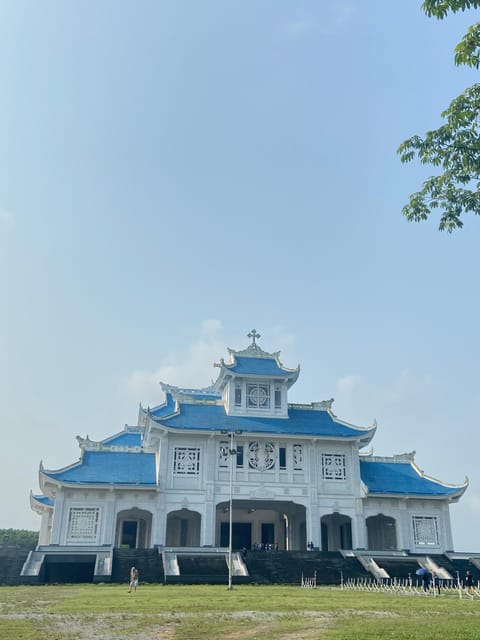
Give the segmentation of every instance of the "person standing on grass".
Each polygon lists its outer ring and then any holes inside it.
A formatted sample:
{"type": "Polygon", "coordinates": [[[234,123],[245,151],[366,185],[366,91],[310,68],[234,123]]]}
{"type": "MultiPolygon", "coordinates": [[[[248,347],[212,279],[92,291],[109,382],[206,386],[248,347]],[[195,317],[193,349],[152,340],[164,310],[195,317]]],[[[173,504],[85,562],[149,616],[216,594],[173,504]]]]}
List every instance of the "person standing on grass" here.
{"type": "Polygon", "coordinates": [[[422,575],[423,588],[424,592],[428,592],[430,589],[430,573],[427,571],[425,571],[422,575]]]}
{"type": "Polygon", "coordinates": [[[138,580],[139,576],[138,569],[134,566],[132,566],[130,572],[129,589],[128,593],[135,592],[138,586],[138,580]]]}
{"type": "Polygon", "coordinates": [[[465,585],[469,593],[473,593],[473,577],[470,571],[468,570],[466,571],[465,580],[465,585]]]}

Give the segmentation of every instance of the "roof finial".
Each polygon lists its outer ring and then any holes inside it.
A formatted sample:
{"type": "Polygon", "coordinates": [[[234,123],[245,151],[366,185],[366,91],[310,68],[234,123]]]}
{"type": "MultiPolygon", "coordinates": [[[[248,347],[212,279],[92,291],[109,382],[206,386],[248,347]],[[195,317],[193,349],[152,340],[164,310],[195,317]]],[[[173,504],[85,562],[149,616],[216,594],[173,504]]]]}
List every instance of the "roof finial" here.
{"type": "Polygon", "coordinates": [[[261,333],[260,335],[256,330],[257,329],[253,329],[248,333],[247,337],[251,338],[252,340],[252,344],[255,348],[256,345],[255,340],[261,337],[261,333]]]}

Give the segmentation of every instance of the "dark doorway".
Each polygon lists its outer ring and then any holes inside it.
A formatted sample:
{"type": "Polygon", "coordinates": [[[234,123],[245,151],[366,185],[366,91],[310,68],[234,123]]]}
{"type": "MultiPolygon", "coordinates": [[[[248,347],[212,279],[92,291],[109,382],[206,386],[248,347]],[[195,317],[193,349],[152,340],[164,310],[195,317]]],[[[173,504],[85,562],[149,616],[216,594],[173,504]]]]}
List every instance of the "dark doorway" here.
{"type": "Polygon", "coordinates": [[[262,545],[274,545],[275,541],[274,532],[274,523],[262,523],[261,528],[261,541],[262,545]]]}
{"type": "Polygon", "coordinates": [[[93,582],[96,556],[60,556],[46,557],[44,567],[44,579],[46,583],[89,583],[93,582]]]}
{"type": "MultiPolygon", "coordinates": [[[[252,542],[251,537],[251,523],[233,523],[232,525],[232,548],[237,550],[245,548],[247,549],[251,549],[252,542]]],[[[225,547],[229,547],[229,523],[221,522],[220,541],[220,546],[225,547]]]]}
{"type": "Polygon", "coordinates": [[[123,523],[122,528],[121,547],[128,547],[132,549],[136,549],[137,533],[137,528],[138,524],[137,521],[125,520],[123,523]]]}
{"type": "Polygon", "coordinates": [[[329,550],[328,545],[328,528],[326,524],[322,523],[321,524],[321,547],[322,551],[326,551],[325,552],[329,550]]]}
{"type": "Polygon", "coordinates": [[[351,522],[343,523],[340,528],[341,546],[342,549],[352,549],[352,539],[351,522]]]}
{"type": "Polygon", "coordinates": [[[367,518],[366,522],[368,537],[368,549],[375,550],[396,550],[397,546],[396,537],[396,532],[395,519],[391,517],[381,514],[367,518]]]}

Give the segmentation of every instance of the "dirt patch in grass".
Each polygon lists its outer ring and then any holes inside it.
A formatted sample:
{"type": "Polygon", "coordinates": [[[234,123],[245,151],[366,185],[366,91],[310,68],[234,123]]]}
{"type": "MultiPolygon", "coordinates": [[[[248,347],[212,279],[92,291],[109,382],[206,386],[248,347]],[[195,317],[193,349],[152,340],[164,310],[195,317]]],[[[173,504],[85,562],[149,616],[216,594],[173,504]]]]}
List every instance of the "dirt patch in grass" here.
{"type": "MultiPolygon", "coordinates": [[[[299,617],[276,612],[237,611],[219,616],[212,614],[198,615],[180,612],[168,614],[140,614],[132,613],[79,615],[67,614],[12,613],[0,615],[0,628],[3,621],[23,621],[39,631],[39,635],[55,639],[76,640],[162,640],[169,640],[189,638],[220,638],[224,640],[253,640],[257,638],[275,638],[275,640],[306,640],[319,638],[321,633],[331,626],[332,617],[318,612],[305,612],[299,617]]],[[[0,629],[0,640],[4,639],[0,629]]]]}

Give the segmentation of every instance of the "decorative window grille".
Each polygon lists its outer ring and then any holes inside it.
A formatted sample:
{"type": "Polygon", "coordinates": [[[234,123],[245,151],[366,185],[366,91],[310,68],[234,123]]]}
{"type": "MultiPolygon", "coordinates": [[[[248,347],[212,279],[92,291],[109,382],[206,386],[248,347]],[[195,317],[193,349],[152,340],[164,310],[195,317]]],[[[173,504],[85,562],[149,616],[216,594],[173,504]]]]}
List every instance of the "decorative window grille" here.
{"type": "Polygon", "coordinates": [[[249,444],[249,449],[248,456],[249,467],[258,471],[265,471],[274,468],[275,464],[275,444],[268,442],[263,443],[256,441],[249,444]]]}
{"type": "Polygon", "coordinates": [[[221,441],[219,444],[219,466],[224,468],[228,467],[229,461],[229,443],[226,441],[221,441]]]}
{"type": "Polygon", "coordinates": [[[301,444],[293,444],[293,466],[294,470],[302,470],[303,468],[303,445],[301,444]]]}
{"type": "Polygon", "coordinates": [[[413,520],[414,540],[416,545],[434,546],[439,544],[438,528],[437,517],[413,516],[413,520]]]}
{"type": "Polygon", "coordinates": [[[343,454],[330,454],[324,453],[322,456],[322,478],[326,480],[343,480],[346,478],[345,455],[343,454]]]}
{"type": "Polygon", "coordinates": [[[178,476],[198,476],[200,471],[200,448],[192,447],[175,447],[174,452],[174,456],[173,475],[178,476]]]}
{"type": "Polygon", "coordinates": [[[67,537],[69,541],[80,542],[80,541],[89,542],[95,542],[97,539],[100,514],[100,508],[83,508],[71,507],[69,513],[67,537]]]}
{"type": "Polygon", "coordinates": [[[242,405],[242,389],[240,384],[236,382],[235,389],[235,406],[237,407],[241,407],[242,405]]]}
{"type": "Polygon", "coordinates": [[[274,401],[275,407],[276,409],[280,409],[282,405],[281,391],[281,387],[277,385],[275,386],[274,397],[274,401]]]}
{"type": "Polygon", "coordinates": [[[247,406],[251,408],[258,408],[265,409],[270,407],[270,385],[264,384],[247,384],[247,406]]]}

